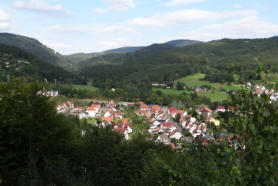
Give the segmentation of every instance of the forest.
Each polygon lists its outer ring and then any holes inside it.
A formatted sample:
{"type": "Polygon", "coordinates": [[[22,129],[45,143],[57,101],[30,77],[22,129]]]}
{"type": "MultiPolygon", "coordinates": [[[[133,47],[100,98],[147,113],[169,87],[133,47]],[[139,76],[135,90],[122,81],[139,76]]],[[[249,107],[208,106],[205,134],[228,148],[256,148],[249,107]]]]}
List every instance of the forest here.
{"type": "Polygon", "coordinates": [[[62,83],[73,83],[84,84],[86,81],[71,73],[61,67],[52,64],[34,55],[16,47],[8,46],[9,45],[0,44],[0,81],[7,81],[7,75],[11,76],[21,77],[25,77],[28,81],[39,80],[46,80],[53,83],[55,81],[62,83]]]}
{"type": "Polygon", "coordinates": [[[41,90],[41,84],[34,82],[29,84],[22,79],[12,79],[7,83],[0,84],[0,176],[0,185],[57,185],[61,186],[90,185],[278,185],[278,180],[276,163],[278,159],[278,130],[277,125],[278,119],[277,104],[269,102],[269,98],[265,95],[260,98],[243,89],[231,97],[229,104],[237,108],[239,112],[225,112],[219,118],[222,123],[221,128],[215,128],[213,132],[215,140],[205,141],[201,138],[197,138],[191,143],[184,142],[182,150],[175,151],[169,147],[146,140],[146,136],[140,135],[128,142],[119,134],[112,131],[109,127],[105,128],[91,126],[80,123],[77,118],[63,115],[56,114],[55,104],[46,97],[37,94],[37,90],[41,90]],[[85,136],[80,132],[85,130],[85,136]]]}
{"type": "Polygon", "coordinates": [[[276,65],[278,58],[277,54],[278,44],[278,36],[266,39],[242,39],[234,40],[226,39],[191,45],[183,47],[176,47],[165,44],[156,44],[142,49],[133,53],[121,54],[110,54],[94,57],[78,64],[79,75],[85,78],[96,86],[101,87],[105,86],[105,81],[112,81],[112,84],[117,87],[122,87],[129,82],[135,85],[139,82],[166,83],[166,84],[182,77],[196,73],[202,73],[206,74],[204,79],[213,82],[234,82],[242,84],[248,81],[261,79],[260,72],[273,73],[278,73],[276,65]]]}

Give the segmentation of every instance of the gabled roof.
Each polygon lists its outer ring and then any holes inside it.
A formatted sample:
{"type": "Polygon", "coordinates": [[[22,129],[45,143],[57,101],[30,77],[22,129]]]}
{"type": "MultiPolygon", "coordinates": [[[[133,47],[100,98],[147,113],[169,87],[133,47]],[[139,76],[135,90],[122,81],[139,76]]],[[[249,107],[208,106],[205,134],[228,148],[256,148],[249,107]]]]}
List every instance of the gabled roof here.
{"type": "Polygon", "coordinates": [[[197,112],[207,112],[212,113],[212,110],[210,109],[206,106],[202,106],[196,109],[197,112]]]}
{"type": "Polygon", "coordinates": [[[218,106],[217,109],[220,110],[225,110],[225,106],[218,106]]]}
{"type": "Polygon", "coordinates": [[[173,112],[177,110],[175,107],[171,107],[167,109],[171,112],[173,112]]]}
{"type": "Polygon", "coordinates": [[[142,104],[140,105],[140,109],[149,109],[148,105],[142,104]]]}
{"type": "Polygon", "coordinates": [[[108,122],[112,122],[114,118],[112,117],[102,117],[102,119],[101,117],[102,121],[108,122]]]}
{"type": "Polygon", "coordinates": [[[169,122],[164,122],[160,124],[162,125],[161,126],[170,128],[173,127],[173,124],[169,122]]]}
{"type": "Polygon", "coordinates": [[[152,105],[151,108],[152,111],[156,111],[160,110],[160,106],[156,105],[152,105]]]}

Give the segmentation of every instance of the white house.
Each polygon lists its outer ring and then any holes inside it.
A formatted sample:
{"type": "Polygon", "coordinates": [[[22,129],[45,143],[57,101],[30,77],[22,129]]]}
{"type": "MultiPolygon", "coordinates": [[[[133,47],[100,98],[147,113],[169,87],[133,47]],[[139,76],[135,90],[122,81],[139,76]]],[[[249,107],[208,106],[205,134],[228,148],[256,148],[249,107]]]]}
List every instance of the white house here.
{"type": "Polygon", "coordinates": [[[179,132],[176,130],[174,131],[170,134],[170,138],[172,139],[176,139],[177,140],[181,139],[183,135],[179,132]]]}

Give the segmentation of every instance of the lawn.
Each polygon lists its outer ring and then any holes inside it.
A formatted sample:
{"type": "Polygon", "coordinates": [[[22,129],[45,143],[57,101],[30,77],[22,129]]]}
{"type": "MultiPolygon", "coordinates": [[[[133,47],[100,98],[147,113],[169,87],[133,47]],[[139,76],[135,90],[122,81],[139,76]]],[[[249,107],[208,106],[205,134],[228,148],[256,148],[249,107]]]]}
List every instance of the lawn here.
{"type": "Polygon", "coordinates": [[[203,96],[208,97],[210,98],[212,102],[218,101],[222,101],[227,99],[229,96],[229,95],[224,92],[221,92],[217,91],[215,92],[207,92],[199,94],[199,95],[203,96]]]}
{"type": "Polygon", "coordinates": [[[88,85],[73,85],[74,90],[75,89],[79,89],[93,91],[97,91],[98,89],[98,88],[88,85]]]}
{"type": "MultiPolygon", "coordinates": [[[[208,81],[199,80],[204,78],[206,74],[198,73],[193,75],[192,75],[181,78],[173,82],[176,83],[179,81],[182,82],[186,84],[186,86],[195,87],[200,87],[203,85],[209,85],[212,87],[213,91],[212,91],[201,93],[198,95],[207,97],[211,99],[211,101],[222,101],[227,99],[229,95],[225,92],[229,92],[233,90],[237,90],[241,88],[241,85],[232,84],[224,83],[225,84],[217,83],[212,83],[208,81]]],[[[154,92],[158,90],[160,90],[163,94],[174,95],[181,95],[185,92],[188,94],[193,92],[194,91],[189,91],[172,89],[154,88],[153,89],[154,92]]]]}
{"type": "Polygon", "coordinates": [[[200,79],[204,78],[206,74],[198,73],[197,74],[186,76],[175,81],[174,81],[175,83],[179,81],[185,83],[187,87],[188,86],[192,86],[201,87],[203,85],[209,85],[214,87],[222,85],[218,83],[211,83],[208,81],[201,81],[200,79]]]}
{"type": "Polygon", "coordinates": [[[174,81],[175,83],[179,81],[185,83],[187,87],[188,86],[201,87],[203,85],[209,85],[219,91],[221,91],[221,89],[223,89],[228,92],[232,90],[237,90],[241,88],[241,86],[239,85],[233,84],[229,85],[226,83],[223,84],[219,83],[212,83],[208,81],[200,80],[201,78],[202,80],[205,76],[205,74],[199,73],[196,74],[187,76],[174,81]]]}
{"type": "MultiPolygon", "coordinates": [[[[210,98],[212,102],[217,101],[222,101],[227,99],[228,98],[228,94],[224,93],[226,92],[220,91],[215,91],[213,92],[206,92],[198,94],[200,96],[204,96],[210,98]]],[[[154,93],[155,92],[159,90],[164,94],[173,95],[182,95],[185,91],[188,94],[193,93],[193,91],[178,90],[174,89],[169,89],[157,88],[153,88],[154,93]]]]}

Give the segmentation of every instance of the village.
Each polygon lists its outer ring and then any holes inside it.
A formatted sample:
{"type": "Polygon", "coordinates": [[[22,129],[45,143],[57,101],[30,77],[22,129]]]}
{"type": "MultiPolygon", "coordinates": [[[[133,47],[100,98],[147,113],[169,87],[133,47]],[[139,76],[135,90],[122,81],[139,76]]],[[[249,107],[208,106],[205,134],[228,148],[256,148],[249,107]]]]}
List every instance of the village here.
{"type": "MultiPolygon", "coordinates": [[[[96,101],[89,106],[82,107],[78,105],[75,106],[72,101],[67,101],[57,106],[57,113],[73,115],[77,117],[81,120],[94,120],[93,125],[101,127],[106,127],[110,126],[116,132],[123,134],[126,140],[131,140],[133,132],[143,132],[141,131],[136,131],[136,124],[129,118],[125,118],[125,113],[127,109],[131,109],[134,114],[139,117],[145,122],[148,123],[147,132],[156,143],[162,143],[170,146],[174,149],[181,149],[184,141],[191,143],[194,138],[200,137],[205,145],[208,140],[215,140],[212,134],[207,131],[208,127],[220,127],[220,120],[216,119],[219,113],[224,112],[239,112],[234,106],[218,106],[214,111],[205,105],[201,105],[194,110],[186,111],[188,110],[179,110],[174,107],[170,107],[155,105],[148,105],[143,102],[121,102],[115,103],[113,100],[109,101],[96,101]],[[193,112],[198,115],[193,116],[193,112]]],[[[256,85],[254,86],[250,83],[246,83],[245,87],[252,89],[252,93],[259,97],[263,94],[269,95],[272,101],[277,101],[278,95],[273,89],[269,90],[262,85],[256,85]]],[[[58,91],[54,94],[46,93],[42,95],[51,96],[58,95],[58,91]]]]}

